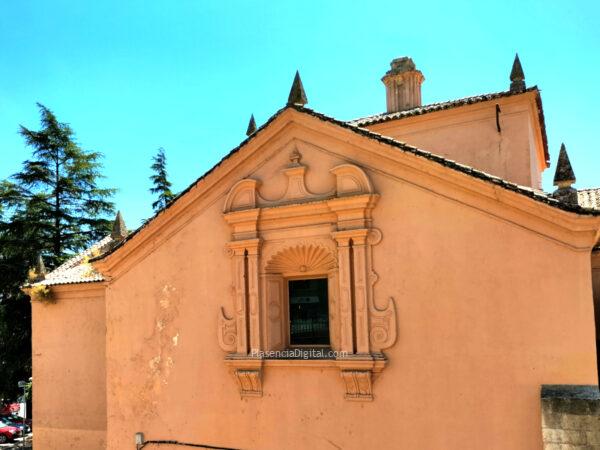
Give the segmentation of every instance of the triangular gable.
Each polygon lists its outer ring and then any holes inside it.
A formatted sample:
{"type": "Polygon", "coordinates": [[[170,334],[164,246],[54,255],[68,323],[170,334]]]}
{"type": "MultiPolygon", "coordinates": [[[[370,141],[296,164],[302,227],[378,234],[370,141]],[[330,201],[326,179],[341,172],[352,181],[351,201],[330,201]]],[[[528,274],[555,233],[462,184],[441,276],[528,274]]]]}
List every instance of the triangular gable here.
{"type": "MultiPolygon", "coordinates": [[[[331,133],[347,132],[365,139],[362,146],[381,144],[398,156],[398,151],[417,157],[427,164],[435,166],[448,177],[458,174],[474,180],[482,181],[496,189],[514,194],[531,206],[536,205],[550,206],[557,211],[561,210],[589,216],[600,216],[600,212],[582,208],[576,205],[564,204],[542,192],[512,183],[473,168],[458,163],[360,127],[330,117],[299,105],[290,105],[278,111],[260,128],[222,158],[219,162],[182,192],[176,198],[118,245],[93,261],[98,262],[128,246],[131,241],[139,239],[139,235],[147,231],[161,218],[173,214],[178,205],[202,184],[207,189],[221,180],[228,172],[223,168],[235,159],[250,157],[251,153],[245,154],[246,149],[256,145],[265,145],[264,136],[270,134],[271,129],[277,128],[279,130],[292,123],[297,123],[309,118],[331,127],[331,133]],[[257,144],[254,141],[262,141],[257,144]]],[[[477,186],[469,186],[465,179],[463,189],[470,189],[474,192],[482,189],[477,186]]],[[[525,205],[522,209],[526,210],[529,206],[525,205]]],[[[512,203],[516,199],[509,199],[512,203]]]]}

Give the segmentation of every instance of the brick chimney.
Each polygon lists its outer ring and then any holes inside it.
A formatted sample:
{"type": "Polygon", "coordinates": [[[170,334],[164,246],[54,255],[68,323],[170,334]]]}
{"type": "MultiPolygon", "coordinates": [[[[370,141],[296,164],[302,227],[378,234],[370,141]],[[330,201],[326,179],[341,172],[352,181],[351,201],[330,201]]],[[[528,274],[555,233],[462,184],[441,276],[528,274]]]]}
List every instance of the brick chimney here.
{"type": "Polygon", "coordinates": [[[407,57],[403,57],[392,60],[390,64],[391,68],[385,75],[382,80],[386,87],[386,92],[387,112],[397,112],[421,106],[421,85],[424,80],[424,76],[416,67],[411,58],[407,57]]]}

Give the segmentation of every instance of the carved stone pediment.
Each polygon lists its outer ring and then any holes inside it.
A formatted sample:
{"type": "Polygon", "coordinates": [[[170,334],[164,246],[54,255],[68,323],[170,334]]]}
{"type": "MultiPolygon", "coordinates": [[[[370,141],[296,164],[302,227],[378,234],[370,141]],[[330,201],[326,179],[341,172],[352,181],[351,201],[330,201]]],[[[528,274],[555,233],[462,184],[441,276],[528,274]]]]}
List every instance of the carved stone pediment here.
{"type": "MultiPolygon", "coordinates": [[[[276,362],[262,355],[266,352],[284,350],[289,346],[287,280],[305,277],[327,278],[330,340],[332,349],[344,356],[329,361],[340,369],[347,400],[373,400],[372,374],[385,368],[386,358],[381,351],[394,345],[397,336],[395,303],[392,298],[376,299],[374,288],[378,278],[373,262],[373,248],[382,241],[382,233],[373,226],[372,212],[379,197],[365,171],[354,164],[340,164],[328,170],[335,176],[335,184],[328,192],[314,193],[308,189],[305,182],[307,167],[301,163],[302,155],[295,149],[290,156],[290,163],[281,170],[287,178],[287,189],[279,199],[265,199],[260,194],[261,180],[244,179],[233,185],[225,201],[223,217],[230,227],[232,239],[226,246],[232,259],[232,309],[220,308],[218,323],[218,343],[228,355],[226,361],[231,368],[243,396],[262,396],[262,376],[264,367],[276,362]]],[[[307,362],[291,360],[287,363],[301,365],[307,362]]]]}
{"type": "Polygon", "coordinates": [[[299,162],[301,158],[300,154],[295,148],[290,155],[291,163],[280,171],[287,177],[287,186],[284,195],[277,199],[265,199],[260,194],[260,180],[249,178],[238,181],[230,190],[225,202],[223,210],[225,214],[236,211],[296,203],[348,196],[374,193],[373,187],[370,180],[363,170],[353,164],[344,164],[333,167],[330,171],[336,178],[335,186],[326,192],[318,193],[311,192],[306,185],[306,175],[307,167],[299,162]]]}

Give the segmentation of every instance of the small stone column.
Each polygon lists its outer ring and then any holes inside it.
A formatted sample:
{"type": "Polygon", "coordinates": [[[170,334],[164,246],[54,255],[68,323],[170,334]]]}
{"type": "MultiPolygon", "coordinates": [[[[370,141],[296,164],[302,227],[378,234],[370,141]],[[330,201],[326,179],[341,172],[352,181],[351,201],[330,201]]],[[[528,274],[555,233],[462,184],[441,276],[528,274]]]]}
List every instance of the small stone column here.
{"type": "Polygon", "coordinates": [[[352,298],[352,280],[350,258],[349,238],[344,236],[339,236],[334,232],[334,238],[337,242],[338,254],[339,276],[339,291],[340,329],[340,350],[349,354],[353,354],[354,352],[352,298]]]}
{"type": "Polygon", "coordinates": [[[247,255],[247,276],[249,319],[249,323],[250,331],[249,336],[250,352],[257,352],[261,350],[261,345],[260,308],[259,285],[259,246],[260,244],[259,239],[249,240],[246,247],[247,255]]]}
{"type": "Polygon", "coordinates": [[[353,230],[352,237],[353,262],[354,300],[355,331],[356,339],[356,353],[368,354],[370,351],[369,339],[368,282],[367,252],[366,241],[369,229],[363,229],[361,230],[353,230]]]}

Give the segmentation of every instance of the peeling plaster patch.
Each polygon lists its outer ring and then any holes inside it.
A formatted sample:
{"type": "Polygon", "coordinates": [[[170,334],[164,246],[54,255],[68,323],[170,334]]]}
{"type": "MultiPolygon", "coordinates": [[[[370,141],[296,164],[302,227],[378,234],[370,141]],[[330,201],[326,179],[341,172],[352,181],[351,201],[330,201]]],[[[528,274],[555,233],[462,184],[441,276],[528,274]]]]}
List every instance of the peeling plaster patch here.
{"type": "Polygon", "coordinates": [[[137,399],[134,413],[141,417],[151,417],[155,415],[165,389],[169,382],[169,378],[175,363],[175,353],[179,338],[179,332],[178,325],[180,296],[176,287],[168,282],[157,286],[152,297],[154,305],[152,309],[154,325],[151,335],[146,338],[140,352],[134,356],[134,359],[147,365],[144,381],[140,384],[137,391],[134,395],[137,399]]]}
{"type": "Polygon", "coordinates": [[[175,327],[175,323],[179,313],[178,308],[179,299],[176,294],[178,289],[166,282],[155,296],[157,303],[157,307],[156,332],[153,340],[157,341],[159,354],[154,358],[158,358],[158,363],[156,371],[152,374],[158,379],[156,381],[164,385],[168,384],[168,380],[173,364],[172,352],[174,345],[173,336],[178,336],[179,332],[175,327]]]}
{"type": "Polygon", "coordinates": [[[156,356],[149,361],[149,365],[152,372],[156,372],[159,368],[161,358],[160,356],[156,356]]]}

